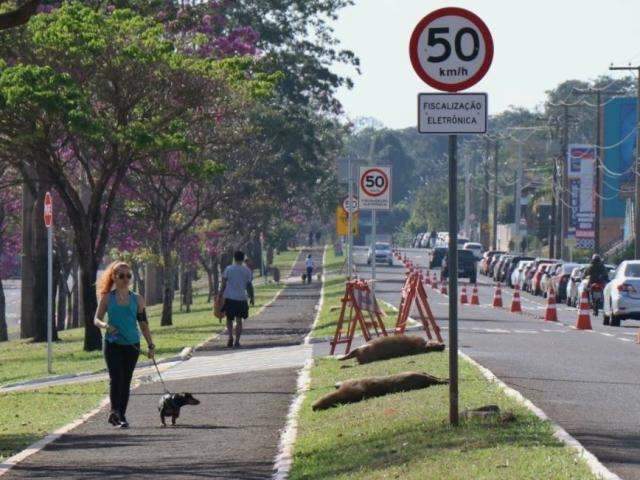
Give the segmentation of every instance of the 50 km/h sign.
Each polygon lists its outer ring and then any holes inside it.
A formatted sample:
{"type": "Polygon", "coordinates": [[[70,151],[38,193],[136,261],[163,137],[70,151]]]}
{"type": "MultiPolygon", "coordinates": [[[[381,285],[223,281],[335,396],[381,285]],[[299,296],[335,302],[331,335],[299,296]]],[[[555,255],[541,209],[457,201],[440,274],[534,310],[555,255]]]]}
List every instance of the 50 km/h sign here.
{"type": "Polygon", "coordinates": [[[479,82],[487,72],[493,59],[493,40],[485,23],[476,14],[461,8],[449,7],[433,11],[422,19],[415,28],[410,41],[410,56],[414,70],[424,82],[436,89],[448,92],[455,92],[467,89],[479,82]]]}
{"type": "Polygon", "coordinates": [[[359,192],[359,206],[362,209],[379,210],[386,210],[390,209],[391,175],[389,167],[377,167],[360,167],[359,192]]]}

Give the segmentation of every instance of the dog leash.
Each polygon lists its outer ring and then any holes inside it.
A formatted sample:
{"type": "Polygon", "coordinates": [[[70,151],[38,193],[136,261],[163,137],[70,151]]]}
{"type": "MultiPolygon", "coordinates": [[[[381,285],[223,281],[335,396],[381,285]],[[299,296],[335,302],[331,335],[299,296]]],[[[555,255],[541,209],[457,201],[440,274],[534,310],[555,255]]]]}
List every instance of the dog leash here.
{"type": "Polygon", "coordinates": [[[164,390],[166,394],[171,394],[171,393],[167,387],[163,379],[154,356],[152,359],[154,365],[160,380],[163,386],[164,390]]]}

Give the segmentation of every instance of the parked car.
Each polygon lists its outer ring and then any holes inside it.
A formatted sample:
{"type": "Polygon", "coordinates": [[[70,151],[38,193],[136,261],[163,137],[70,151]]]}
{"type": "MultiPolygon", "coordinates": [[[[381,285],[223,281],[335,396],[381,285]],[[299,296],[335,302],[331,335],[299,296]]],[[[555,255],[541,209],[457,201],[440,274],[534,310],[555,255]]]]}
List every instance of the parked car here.
{"type": "Polygon", "coordinates": [[[493,277],[494,281],[501,282],[505,281],[503,276],[505,267],[515,255],[507,254],[501,256],[501,257],[497,263],[494,268],[493,277]]]}
{"type": "Polygon", "coordinates": [[[420,248],[420,243],[424,234],[424,232],[419,232],[421,233],[416,234],[412,243],[412,247],[415,248],[420,248]]]}
{"type": "MultiPolygon", "coordinates": [[[[390,266],[394,265],[393,264],[393,256],[390,244],[385,242],[376,242],[375,247],[375,263],[386,263],[390,266]]],[[[374,255],[372,247],[369,247],[367,261],[368,266],[372,263],[374,255]]]]}
{"type": "Polygon", "coordinates": [[[563,262],[556,270],[551,279],[551,284],[555,293],[557,303],[558,302],[564,302],[567,297],[567,286],[570,275],[574,268],[579,266],[577,263],[563,262]]]}
{"type": "Polygon", "coordinates": [[[495,253],[491,258],[491,260],[488,267],[487,274],[488,276],[493,277],[495,267],[499,261],[502,256],[506,254],[506,252],[501,252],[499,253],[495,253]]]}
{"type": "Polygon", "coordinates": [[[472,251],[477,260],[483,259],[482,258],[483,247],[482,244],[474,242],[466,242],[463,247],[463,249],[472,251]]]}
{"type": "Polygon", "coordinates": [[[530,291],[535,295],[542,295],[541,285],[541,281],[543,276],[549,267],[553,262],[540,262],[531,280],[531,287],[530,291]]]}
{"type": "Polygon", "coordinates": [[[511,275],[511,284],[514,288],[517,284],[521,290],[522,288],[522,280],[524,271],[532,262],[532,260],[520,260],[517,264],[513,271],[511,275]]]}
{"type": "Polygon", "coordinates": [[[623,261],[611,275],[611,281],[605,286],[603,304],[603,322],[605,325],[620,326],[620,321],[628,319],[640,319],[640,260],[623,261]]]}
{"type": "Polygon", "coordinates": [[[566,295],[566,304],[569,306],[577,306],[578,302],[578,286],[583,278],[584,272],[588,265],[583,264],[573,269],[570,275],[567,284],[566,295]]]}
{"type": "Polygon", "coordinates": [[[419,243],[419,248],[428,248],[429,246],[429,234],[428,232],[424,232],[423,234],[422,232],[422,236],[419,243]]]}
{"type": "Polygon", "coordinates": [[[541,258],[536,258],[527,268],[525,272],[525,277],[523,281],[523,290],[528,292],[533,293],[532,282],[535,275],[541,263],[552,263],[557,261],[553,259],[541,258]]]}
{"type": "Polygon", "coordinates": [[[505,284],[512,288],[516,287],[514,282],[513,284],[512,276],[513,272],[521,261],[533,260],[533,257],[530,257],[518,255],[514,255],[507,264],[504,268],[503,280],[505,284]]]}
{"type": "Polygon", "coordinates": [[[550,286],[551,286],[552,279],[555,275],[558,270],[562,266],[562,262],[558,262],[556,263],[550,264],[543,274],[540,281],[540,285],[541,295],[545,298],[547,298],[550,286]]]}
{"type": "Polygon", "coordinates": [[[480,271],[483,275],[488,275],[489,267],[494,255],[499,254],[506,253],[503,251],[493,250],[489,250],[484,253],[479,267],[480,271]]]}
{"type": "Polygon", "coordinates": [[[429,263],[429,268],[431,269],[443,266],[442,265],[442,261],[447,251],[447,247],[435,247],[430,251],[429,258],[430,258],[429,263]]]}
{"type": "MultiPolygon", "coordinates": [[[[470,250],[458,249],[458,278],[468,278],[471,284],[475,284],[477,280],[477,260],[474,254],[470,250]]],[[[442,274],[443,278],[448,278],[448,272],[447,257],[446,254],[442,262],[442,274]]]]}

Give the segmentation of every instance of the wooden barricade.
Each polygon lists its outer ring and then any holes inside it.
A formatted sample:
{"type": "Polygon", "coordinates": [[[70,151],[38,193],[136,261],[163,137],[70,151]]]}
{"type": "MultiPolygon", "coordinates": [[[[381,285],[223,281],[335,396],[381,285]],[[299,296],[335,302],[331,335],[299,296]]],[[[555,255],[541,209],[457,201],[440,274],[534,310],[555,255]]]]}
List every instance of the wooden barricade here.
{"type": "Polygon", "coordinates": [[[383,322],[384,312],[380,309],[376,299],[367,282],[362,280],[354,280],[346,282],[345,294],[341,300],[342,304],[334,338],[331,342],[330,354],[333,355],[338,344],[346,344],[345,354],[349,354],[356,328],[359,326],[363,336],[367,343],[373,336],[388,336],[383,322]]]}
{"type": "Polygon", "coordinates": [[[415,303],[423,327],[429,340],[433,340],[434,335],[438,342],[443,343],[439,327],[436,322],[428,302],[426,291],[418,273],[414,272],[408,276],[402,289],[402,296],[395,328],[395,334],[404,334],[409,316],[413,305],[415,303]]]}

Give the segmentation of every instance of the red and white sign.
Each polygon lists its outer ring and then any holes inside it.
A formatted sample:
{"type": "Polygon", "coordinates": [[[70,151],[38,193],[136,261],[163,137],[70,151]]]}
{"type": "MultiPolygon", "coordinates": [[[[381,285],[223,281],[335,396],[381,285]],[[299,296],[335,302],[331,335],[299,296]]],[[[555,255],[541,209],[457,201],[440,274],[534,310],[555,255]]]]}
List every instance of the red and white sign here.
{"type": "Polygon", "coordinates": [[[373,166],[375,167],[360,167],[359,194],[359,206],[362,209],[377,210],[386,210],[390,209],[391,189],[391,172],[389,167],[373,166]]]}
{"type": "Polygon", "coordinates": [[[350,196],[345,196],[342,200],[341,205],[344,211],[348,214],[357,212],[359,209],[359,205],[358,198],[354,196],[348,197],[350,196]]]}
{"type": "Polygon", "coordinates": [[[455,92],[467,89],[479,82],[487,72],[493,60],[493,42],[491,34],[485,23],[475,14],[465,9],[454,7],[448,7],[433,11],[422,19],[415,28],[410,41],[410,55],[413,68],[422,80],[435,89],[450,92],[455,92]]]}
{"type": "Polygon", "coordinates": [[[52,198],[50,192],[46,192],[44,200],[44,218],[45,226],[49,229],[52,225],[53,219],[53,215],[52,198]]]}

